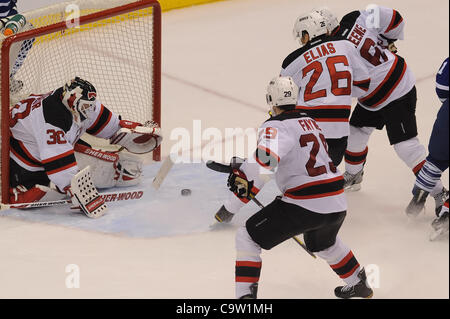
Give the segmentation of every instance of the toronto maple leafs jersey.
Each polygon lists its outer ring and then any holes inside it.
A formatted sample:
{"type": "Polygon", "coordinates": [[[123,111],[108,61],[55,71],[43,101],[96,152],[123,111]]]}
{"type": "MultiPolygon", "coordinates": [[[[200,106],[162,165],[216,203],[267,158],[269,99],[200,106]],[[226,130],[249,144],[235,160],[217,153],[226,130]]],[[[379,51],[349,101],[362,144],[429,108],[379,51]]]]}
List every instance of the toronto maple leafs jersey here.
{"type": "Polygon", "coordinates": [[[19,165],[29,171],[45,171],[51,181],[61,190],[68,186],[78,169],[74,153],[74,145],[85,132],[98,137],[108,139],[119,130],[119,118],[97,100],[95,107],[89,118],[79,124],[73,121],[72,114],[61,101],[62,87],[52,92],[41,95],[30,95],[29,98],[18,103],[10,110],[10,129],[11,133],[10,144],[10,157],[19,165]]]}
{"type": "Polygon", "coordinates": [[[354,47],[347,40],[322,36],[291,53],[284,61],[282,65],[281,76],[291,76],[299,88],[298,102],[297,109],[302,110],[318,122],[326,138],[340,138],[349,135],[349,127],[348,123],[351,110],[352,96],[360,96],[369,88],[370,80],[368,70],[355,51],[354,47]]]}
{"type": "Polygon", "coordinates": [[[441,102],[444,102],[447,98],[448,100],[449,92],[449,73],[448,58],[446,58],[439,69],[436,76],[436,92],[441,102]]]}
{"type": "Polygon", "coordinates": [[[364,62],[370,74],[371,82],[368,90],[363,96],[359,97],[359,102],[364,108],[374,111],[379,110],[391,102],[407,94],[415,86],[415,79],[413,74],[402,57],[389,51],[386,47],[390,40],[404,39],[404,21],[400,14],[395,10],[384,7],[378,6],[372,11],[354,11],[344,16],[341,21],[338,29],[335,33],[348,39],[357,49],[358,53],[364,62]]]}
{"type": "MultiPolygon", "coordinates": [[[[285,112],[266,121],[260,128],[257,149],[252,158],[248,159],[241,165],[240,169],[246,176],[248,181],[253,181],[253,192],[257,193],[264,184],[264,175],[274,170],[277,185],[282,194],[282,200],[302,207],[316,213],[324,214],[343,211],[347,209],[347,205],[343,187],[344,181],[342,175],[333,164],[328,154],[326,141],[322,131],[315,120],[298,110],[294,110],[285,112]]],[[[224,205],[226,209],[235,214],[248,200],[239,198],[232,193],[229,199],[224,205]]]]}
{"type": "Polygon", "coordinates": [[[16,5],[17,0],[0,0],[0,18],[7,17],[17,14],[17,10],[16,5]]]}

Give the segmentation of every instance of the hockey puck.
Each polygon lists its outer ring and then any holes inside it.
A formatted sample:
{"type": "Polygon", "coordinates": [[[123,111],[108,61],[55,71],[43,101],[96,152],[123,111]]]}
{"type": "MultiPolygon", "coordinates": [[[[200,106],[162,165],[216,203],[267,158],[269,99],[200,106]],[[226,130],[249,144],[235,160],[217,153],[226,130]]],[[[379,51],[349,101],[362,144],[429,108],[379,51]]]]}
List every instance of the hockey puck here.
{"type": "Polygon", "coordinates": [[[191,195],[191,190],[189,189],[182,189],[181,191],[181,195],[183,196],[187,196],[191,195]]]}

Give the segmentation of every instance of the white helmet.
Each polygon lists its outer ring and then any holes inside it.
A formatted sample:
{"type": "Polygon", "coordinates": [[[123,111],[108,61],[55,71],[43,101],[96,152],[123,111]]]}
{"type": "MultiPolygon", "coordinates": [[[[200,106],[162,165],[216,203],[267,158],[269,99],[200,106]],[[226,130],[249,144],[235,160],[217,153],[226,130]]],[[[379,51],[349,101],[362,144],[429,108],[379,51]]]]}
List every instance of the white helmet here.
{"type": "Polygon", "coordinates": [[[294,82],[292,78],[288,76],[287,77],[279,76],[272,79],[269,84],[267,88],[266,101],[271,107],[276,106],[296,105],[299,91],[298,86],[294,82]]]}
{"type": "Polygon", "coordinates": [[[325,20],[323,16],[317,11],[313,11],[309,13],[299,16],[296,20],[293,31],[294,38],[298,40],[301,46],[303,46],[301,39],[304,32],[308,33],[310,40],[327,33],[327,25],[325,20]]]}
{"type": "Polygon", "coordinates": [[[336,16],[326,7],[321,7],[314,10],[312,11],[315,11],[319,13],[324,19],[326,23],[327,30],[331,33],[335,28],[339,26],[339,22],[336,16]]]}

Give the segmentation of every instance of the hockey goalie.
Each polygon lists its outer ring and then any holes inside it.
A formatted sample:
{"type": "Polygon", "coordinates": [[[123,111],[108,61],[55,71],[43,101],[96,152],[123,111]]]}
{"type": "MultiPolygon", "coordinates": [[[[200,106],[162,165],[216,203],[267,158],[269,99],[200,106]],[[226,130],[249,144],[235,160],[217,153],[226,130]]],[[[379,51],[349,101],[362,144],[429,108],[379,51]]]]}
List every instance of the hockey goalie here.
{"type": "Polygon", "coordinates": [[[107,209],[105,203],[98,193],[97,188],[105,188],[138,185],[141,180],[143,159],[137,155],[151,152],[160,145],[162,138],[159,126],[150,120],[143,124],[124,120],[111,111],[98,100],[95,87],[86,80],[76,77],[54,91],[40,95],[31,95],[14,106],[10,112],[10,204],[52,201],[70,197],[74,206],[80,209],[89,217],[97,218],[103,215],[107,209]],[[104,139],[128,151],[107,152],[95,149],[79,138],[85,133],[104,139]]]}

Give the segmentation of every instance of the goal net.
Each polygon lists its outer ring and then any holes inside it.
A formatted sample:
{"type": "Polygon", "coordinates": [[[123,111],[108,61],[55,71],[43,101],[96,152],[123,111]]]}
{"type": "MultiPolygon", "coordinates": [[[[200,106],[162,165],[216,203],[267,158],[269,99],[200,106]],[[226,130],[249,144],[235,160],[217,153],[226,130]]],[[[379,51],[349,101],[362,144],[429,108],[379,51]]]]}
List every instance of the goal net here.
{"type": "MultiPolygon", "coordinates": [[[[28,24],[18,34],[7,37],[0,35],[1,49],[1,135],[1,183],[2,203],[8,203],[9,167],[9,110],[15,103],[26,98],[31,94],[43,94],[62,86],[70,79],[78,76],[87,80],[96,87],[99,100],[110,109],[125,119],[143,123],[147,120],[153,120],[160,125],[161,35],[161,9],[157,0],[75,0],[24,13],[28,24]]],[[[160,160],[160,149],[153,151],[153,160],[160,160]]]]}

